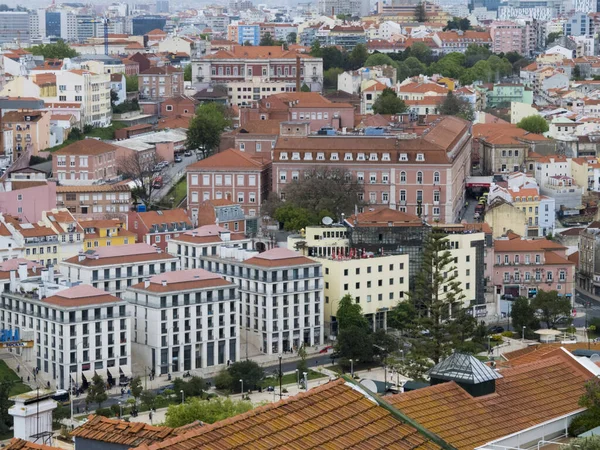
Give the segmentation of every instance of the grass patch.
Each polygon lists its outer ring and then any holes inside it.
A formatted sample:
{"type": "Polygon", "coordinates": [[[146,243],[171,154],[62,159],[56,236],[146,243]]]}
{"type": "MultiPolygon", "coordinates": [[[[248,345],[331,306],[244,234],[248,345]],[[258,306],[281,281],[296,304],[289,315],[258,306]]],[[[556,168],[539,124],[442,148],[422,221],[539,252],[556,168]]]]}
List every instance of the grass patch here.
{"type": "Polygon", "coordinates": [[[177,208],[178,206],[183,200],[187,195],[187,177],[183,176],[175,185],[171,187],[167,194],[164,198],[167,202],[171,203],[169,199],[173,196],[174,200],[172,203],[174,208],[177,208]]]}
{"type": "MultiPolygon", "coordinates": [[[[103,140],[113,140],[115,136],[114,133],[117,130],[127,127],[127,124],[120,122],[113,122],[110,127],[98,128],[94,128],[88,133],[83,135],[86,137],[95,138],[99,138],[103,140]]],[[[51,148],[44,150],[52,153],[69,145],[77,141],[77,139],[69,139],[64,142],[51,148]]]]}
{"type": "MultiPolygon", "coordinates": [[[[295,372],[293,373],[284,374],[282,378],[282,386],[293,384],[297,384],[297,375],[295,372]]],[[[270,377],[265,379],[260,383],[262,388],[266,388],[270,386],[277,387],[279,386],[279,381],[278,377],[270,377]]],[[[308,377],[309,381],[312,380],[327,377],[327,375],[312,370],[308,370],[308,377]]]]}
{"type": "MultiPolygon", "coordinates": [[[[374,361],[370,362],[355,362],[353,366],[354,372],[372,369],[375,368],[382,367],[381,363],[374,361]]],[[[326,366],[327,369],[340,374],[350,373],[351,367],[349,364],[347,367],[337,364],[334,365],[326,366]]]]}
{"type": "Polygon", "coordinates": [[[21,382],[21,378],[11,369],[8,366],[3,360],[0,360],[0,379],[6,381],[10,381],[14,383],[11,389],[10,394],[11,396],[20,394],[31,391],[31,388],[27,385],[21,382]]]}

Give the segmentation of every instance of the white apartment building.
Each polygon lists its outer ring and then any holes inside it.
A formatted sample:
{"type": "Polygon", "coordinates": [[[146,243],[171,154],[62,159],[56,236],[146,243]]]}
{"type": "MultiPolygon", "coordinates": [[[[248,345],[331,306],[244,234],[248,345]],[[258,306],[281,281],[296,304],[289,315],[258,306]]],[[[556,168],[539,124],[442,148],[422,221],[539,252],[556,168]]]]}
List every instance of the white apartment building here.
{"type": "Polygon", "coordinates": [[[138,243],[119,246],[100,247],[91,251],[87,251],[62,262],[60,269],[62,274],[72,282],[79,281],[121,297],[126,288],[142,282],[145,277],[170,271],[176,271],[180,269],[179,259],[148,244],[138,243]]]}
{"type": "Polygon", "coordinates": [[[180,260],[182,269],[194,269],[200,267],[199,262],[200,257],[212,256],[216,256],[220,254],[220,247],[225,246],[232,249],[236,248],[241,250],[252,249],[252,241],[245,236],[244,233],[236,233],[217,225],[207,225],[182,233],[177,237],[171,238],[168,243],[167,252],[172,255],[176,255],[180,260]]]}
{"type": "Polygon", "coordinates": [[[311,346],[322,345],[324,340],[323,325],[323,277],[321,264],[290,250],[283,248],[276,248],[259,253],[222,248],[219,256],[200,256],[200,268],[224,275],[225,279],[232,281],[239,286],[241,302],[240,323],[240,331],[245,340],[241,349],[242,355],[249,355],[248,346],[252,346],[260,352],[267,354],[275,354],[296,349],[303,345],[311,346]]]}
{"type": "Polygon", "coordinates": [[[3,291],[0,301],[0,326],[4,329],[18,329],[22,332],[28,330],[33,333],[34,343],[32,360],[40,372],[41,378],[51,383],[51,387],[63,389],[75,384],[84,385],[90,382],[95,373],[112,383],[118,382],[120,377],[131,377],[131,345],[129,341],[130,320],[128,315],[126,302],[102,290],[83,284],[72,287],[56,283],[53,268],[45,269],[30,261],[16,259],[0,263],[0,276],[4,281],[3,291]]]}
{"type": "Polygon", "coordinates": [[[155,275],[127,289],[125,297],[129,304],[129,309],[135,319],[132,339],[137,360],[159,374],[175,373],[183,371],[198,371],[238,360],[240,344],[239,339],[239,296],[235,284],[224,280],[222,276],[199,269],[191,269],[155,275]]]}

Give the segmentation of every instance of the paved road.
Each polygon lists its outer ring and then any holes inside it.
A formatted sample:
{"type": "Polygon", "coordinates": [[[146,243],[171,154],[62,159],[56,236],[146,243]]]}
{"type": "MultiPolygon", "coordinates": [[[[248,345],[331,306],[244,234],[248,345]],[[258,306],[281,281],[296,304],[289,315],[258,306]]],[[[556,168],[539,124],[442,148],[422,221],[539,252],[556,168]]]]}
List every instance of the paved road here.
{"type": "MultiPolygon", "coordinates": [[[[120,388],[117,387],[110,390],[108,400],[102,404],[102,408],[108,408],[121,402],[125,403],[128,397],[127,396],[121,397],[119,392],[120,388]]],[[[309,368],[313,368],[319,365],[327,364],[331,364],[332,361],[328,354],[320,354],[305,358],[309,368]]],[[[86,408],[85,401],[86,394],[85,393],[73,401],[75,415],[84,413],[86,408]],[[79,414],[77,411],[77,407],[79,407],[79,414]]],[[[283,373],[295,372],[298,361],[282,362],[282,369],[283,373]]],[[[279,368],[278,364],[270,364],[263,367],[266,376],[267,375],[277,374],[279,368]]],[[[160,384],[164,385],[172,383],[167,381],[167,377],[163,376],[161,377],[155,378],[160,384]]],[[[158,392],[161,388],[150,389],[155,392],[158,392]]],[[[205,378],[205,380],[212,383],[212,378],[205,378]]],[[[92,409],[98,405],[92,404],[92,409]]]]}
{"type": "Polygon", "coordinates": [[[192,156],[186,157],[182,155],[183,161],[178,163],[174,163],[168,166],[161,174],[165,181],[163,187],[153,192],[153,198],[160,199],[166,195],[173,185],[177,183],[181,177],[185,174],[185,168],[197,160],[195,153],[193,153],[192,156]]]}

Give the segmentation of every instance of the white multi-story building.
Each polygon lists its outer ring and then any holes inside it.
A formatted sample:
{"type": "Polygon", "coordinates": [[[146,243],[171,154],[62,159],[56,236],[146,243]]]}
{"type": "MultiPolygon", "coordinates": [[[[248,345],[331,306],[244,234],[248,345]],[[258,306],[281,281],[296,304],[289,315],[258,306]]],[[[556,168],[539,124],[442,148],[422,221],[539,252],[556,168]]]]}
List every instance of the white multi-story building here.
{"type": "Polygon", "coordinates": [[[162,374],[205,369],[239,360],[239,296],[235,284],[225,280],[219,275],[199,269],[163,273],[149,278],[127,289],[125,296],[135,321],[132,338],[137,359],[156,373],[162,374]]]}
{"type": "Polygon", "coordinates": [[[223,275],[227,279],[238,285],[241,298],[240,331],[245,341],[241,349],[243,355],[249,355],[248,345],[266,354],[275,354],[296,349],[303,345],[312,346],[321,345],[324,339],[323,326],[323,277],[321,264],[296,252],[283,248],[274,248],[259,254],[252,252],[222,248],[219,256],[200,256],[200,268],[223,275]]]}
{"type": "Polygon", "coordinates": [[[83,284],[72,287],[57,283],[52,268],[44,269],[36,263],[15,258],[0,264],[0,278],[5,280],[0,303],[0,326],[4,329],[17,329],[32,332],[34,341],[33,356],[34,366],[39,369],[41,378],[51,383],[51,387],[64,388],[77,384],[84,385],[90,382],[95,373],[112,383],[118,382],[120,377],[131,377],[131,347],[129,339],[130,323],[126,302],[102,290],[83,284]]]}
{"type": "Polygon", "coordinates": [[[127,287],[141,283],[145,277],[170,271],[177,271],[180,267],[178,258],[152,246],[144,243],[119,246],[100,247],[92,251],[82,252],[78,255],[66,260],[61,263],[61,273],[72,282],[79,281],[114,294],[120,298],[127,287]]]}

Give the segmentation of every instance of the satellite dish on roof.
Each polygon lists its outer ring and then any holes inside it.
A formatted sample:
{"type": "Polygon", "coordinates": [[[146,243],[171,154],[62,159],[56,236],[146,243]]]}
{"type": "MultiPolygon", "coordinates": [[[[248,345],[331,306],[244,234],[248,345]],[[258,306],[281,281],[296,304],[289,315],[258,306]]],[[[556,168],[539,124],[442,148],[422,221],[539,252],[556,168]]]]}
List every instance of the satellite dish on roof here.
{"type": "Polygon", "coordinates": [[[326,216],[322,218],[322,223],[327,226],[332,224],[333,223],[333,219],[330,217],[326,216]]]}

